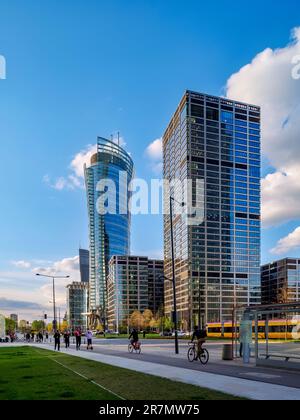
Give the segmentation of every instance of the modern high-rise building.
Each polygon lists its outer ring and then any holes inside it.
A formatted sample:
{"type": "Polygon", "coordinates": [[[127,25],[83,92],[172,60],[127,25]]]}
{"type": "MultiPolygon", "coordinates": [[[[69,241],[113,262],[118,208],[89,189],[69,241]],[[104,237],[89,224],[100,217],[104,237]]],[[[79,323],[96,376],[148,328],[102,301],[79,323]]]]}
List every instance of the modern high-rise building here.
{"type": "Polygon", "coordinates": [[[155,316],[163,304],[164,289],[163,270],[163,261],[159,260],[151,260],[146,257],[132,256],[113,256],[110,261],[109,265],[108,286],[108,327],[118,332],[122,329],[127,329],[130,325],[130,317],[134,311],[138,311],[142,312],[149,308],[155,316]]]}
{"type": "Polygon", "coordinates": [[[149,259],[148,262],[148,306],[151,311],[155,314],[162,314],[164,311],[164,264],[163,260],[149,259]]]}
{"type": "Polygon", "coordinates": [[[90,165],[85,168],[85,177],[87,196],[89,223],[90,253],[89,309],[92,311],[97,310],[106,318],[107,308],[107,281],[108,265],[109,261],[113,255],[130,255],[130,240],[131,218],[129,208],[129,201],[128,184],[132,181],[134,167],[132,159],[129,155],[123,148],[111,141],[103,138],[98,138],[97,145],[97,153],[92,156],[90,165]],[[110,206],[106,215],[103,209],[103,204],[110,206]]]}
{"type": "MultiPolygon", "coordinates": [[[[216,321],[223,322],[231,319],[233,305],[252,305],[259,304],[261,299],[260,280],[260,177],[261,156],[260,151],[260,107],[199,93],[186,91],[163,137],[164,178],[170,181],[175,178],[183,182],[187,179],[193,180],[192,201],[186,204],[196,206],[205,215],[198,224],[187,223],[186,218],[177,214],[173,216],[175,256],[175,268],[177,287],[177,304],[180,325],[184,328],[190,328],[196,324],[216,321]],[[200,187],[194,184],[200,180],[200,187]],[[196,195],[200,198],[196,205],[196,195]]],[[[166,214],[164,222],[165,276],[172,279],[170,216],[166,214]]],[[[165,307],[166,315],[171,316],[173,309],[172,284],[165,282],[165,307]]]]}
{"type": "Polygon", "coordinates": [[[89,251],[84,249],[79,249],[79,260],[80,270],[81,282],[85,282],[88,283],[89,281],[89,251]]]}
{"type": "Polygon", "coordinates": [[[262,304],[267,305],[285,303],[292,303],[300,301],[300,259],[291,258],[290,257],[261,266],[261,271],[262,304]]]}
{"type": "Polygon", "coordinates": [[[67,286],[67,318],[70,329],[80,328],[83,330],[85,330],[87,326],[87,316],[86,316],[88,309],[88,283],[84,282],[74,282],[67,286]]]}

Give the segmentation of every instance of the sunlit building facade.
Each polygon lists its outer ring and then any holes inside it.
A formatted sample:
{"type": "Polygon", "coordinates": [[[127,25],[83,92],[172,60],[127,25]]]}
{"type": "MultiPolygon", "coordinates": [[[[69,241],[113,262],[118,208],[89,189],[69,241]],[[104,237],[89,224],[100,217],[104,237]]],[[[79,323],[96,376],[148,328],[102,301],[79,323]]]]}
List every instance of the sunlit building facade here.
{"type": "Polygon", "coordinates": [[[70,330],[74,330],[77,328],[84,330],[87,328],[87,321],[88,299],[88,283],[84,282],[74,282],[67,286],[67,319],[70,330]]]}
{"type": "Polygon", "coordinates": [[[90,253],[89,310],[99,310],[105,319],[107,312],[107,283],[108,265],[109,261],[113,255],[130,255],[130,238],[131,216],[128,210],[130,197],[128,191],[128,185],[131,181],[133,176],[133,163],[131,158],[122,147],[109,140],[102,138],[98,138],[97,145],[97,153],[92,156],[90,165],[85,167],[85,177],[87,196],[89,223],[90,253]],[[99,212],[99,201],[103,196],[105,192],[109,202],[115,209],[114,213],[109,209],[106,215],[102,213],[101,208],[99,212]],[[114,187],[102,189],[98,182],[111,183],[114,187]]]}
{"type": "Polygon", "coordinates": [[[263,305],[287,303],[292,303],[300,301],[300,259],[290,258],[286,258],[261,266],[261,273],[262,301],[263,305]]]}
{"type": "MultiPolygon", "coordinates": [[[[261,300],[260,279],[260,168],[261,164],[260,151],[260,111],[259,107],[194,92],[186,91],[163,137],[164,178],[169,180],[176,179],[202,180],[203,188],[200,205],[204,211],[204,220],[196,226],[188,225],[184,217],[176,214],[173,219],[174,231],[176,287],[179,324],[182,328],[188,329],[199,323],[203,325],[207,322],[223,322],[231,320],[233,305],[250,305],[259,304],[261,300]]],[[[164,221],[165,274],[168,278],[172,278],[170,218],[167,214],[164,221]]],[[[173,308],[172,283],[165,283],[165,312],[170,318],[173,308]]],[[[196,201],[196,187],[193,186],[193,206],[196,201]]]]}
{"type": "Polygon", "coordinates": [[[110,261],[109,265],[108,286],[108,322],[109,328],[117,332],[130,328],[130,318],[133,312],[138,311],[142,313],[147,309],[151,310],[154,316],[162,309],[164,296],[163,261],[159,260],[151,260],[146,257],[134,256],[113,256],[110,261]]]}

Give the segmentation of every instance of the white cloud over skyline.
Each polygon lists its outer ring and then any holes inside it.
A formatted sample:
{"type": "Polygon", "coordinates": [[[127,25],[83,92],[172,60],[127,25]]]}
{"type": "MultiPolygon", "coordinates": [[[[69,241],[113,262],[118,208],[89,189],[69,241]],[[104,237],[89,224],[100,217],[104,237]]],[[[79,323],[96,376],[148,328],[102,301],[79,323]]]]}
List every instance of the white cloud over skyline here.
{"type": "Polygon", "coordinates": [[[155,175],[159,175],[162,173],[163,169],[163,153],[162,142],[162,138],[158,138],[149,144],[147,148],[146,147],[145,155],[150,161],[150,166],[152,171],[155,175]]]}
{"type": "Polygon", "coordinates": [[[299,123],[300,117],[300,82],[292,77],[293,65],[293,58],[300,54],[300,27],[292,30],[292,38],[286,47],[273,50],[269,48],[258,54],[252,61],[230,77],[227,83],[227,97],[233,99],[261,106],[262,110],[262,152],[274,169],[274,173],[267,175],[262,181],[262,211],[263,223],[265,227],[276,226],[300,218],[300,182],[300,127],[299,123]]]}
{"type": "Polygon", "coordinates": [[[45,261],[46,267],[42,266],[32,268],[36,262],[44,263],[41,261],[36,260],[28,261],[13,261],[12,264],[16,267],[16,271],[0,272],[0,313],[7,315],[15,312],[19,314],[19,318],[24,318],[30,321],[34,319],[40,319],[43,311],[48,312],[51,319],[52,313],[52,304],[48,302],[52,301],[52,283],[51,279],[36,276],[36,273],[50,275],[70,275],[70,279],[56,279],[56,301],[59,308],[60,306],[62,317],[66,309],[66,285],[75,281],[80,281],[79,260],[79,256],[74,257],[66,258],[53,262],[45,261]]]}
{"type": "MultiPolygon", "coordinates": [[[[91,157],[97,152],[97,144],[90,144],[76,154],[69,165],[68,169],[70,172],[70,174],[66,176],[62,176],[57,178],[53,181],[47,173],[43,178],[43,182],[52,188],[58,191],[67,190],[85,189],[84,176],[84,165],[89,165],[91,161],[91,157]]],[[[114,132],[111,139],[114,143],[118,144],[122,147],[126,146],[125,138],[114,132]]]]}
{"type": "Polygon", "coordinates": [[[279,240],[276,246],[270,252],[277,255],[281,255],[285,254],[287,256],[288,253],[295,250],[300,250],[300,227],[299,227],[295,229],[295,230],[285,237],[279,240]]]}

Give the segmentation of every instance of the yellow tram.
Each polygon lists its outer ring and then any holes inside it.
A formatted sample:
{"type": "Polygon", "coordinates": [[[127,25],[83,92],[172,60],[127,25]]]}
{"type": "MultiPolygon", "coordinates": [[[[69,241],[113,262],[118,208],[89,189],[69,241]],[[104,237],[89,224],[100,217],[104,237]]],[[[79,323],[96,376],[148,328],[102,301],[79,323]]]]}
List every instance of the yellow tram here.
{"type": "MultiPolygon", "coordinates": [[[[268,325],[268,338],[271,339],[296,340],[300,340],[300,319],[296,319],[284,320],[279,319],[277,320],[269,320],[268,325]]],[[[224,323],[209,323],[207,329],[208,337],[215,338],[232,338],[234,332],[236,333],[238,338],[239,332],[239,322],[233,327],[232,322],[226,322],[224,323]]],[[[258,331],[259,339],[266,339],[266,321],[258,321],[258,331]]],[[[253,337],[255,337],[255,322],[253,322],[253,337]]]]}

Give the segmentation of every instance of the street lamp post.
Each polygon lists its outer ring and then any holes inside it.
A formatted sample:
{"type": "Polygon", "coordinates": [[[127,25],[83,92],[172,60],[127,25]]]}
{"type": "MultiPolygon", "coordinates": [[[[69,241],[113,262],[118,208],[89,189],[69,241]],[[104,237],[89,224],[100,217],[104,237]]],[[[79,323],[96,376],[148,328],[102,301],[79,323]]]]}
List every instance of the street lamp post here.
{"type": "Polygon", "coordinates": [[[185,206],[185,203],[180,203],[173,197],[172,197],[170,193],[170,222],[171,244],[172,266],[172,279],[166,278],[168,277],[163,276],[164,280],[171,281],[173,285],[173,295],[174,317],[175,339],[175,354],[179,354],[178,331],[178,327],[177,306],[176,285],[175,262],[174,240],[173,219],[173,202],[177,202],[179,204],[183,207],[185,206]]]}
{"type": "Polygon", "coordinates": [[[173,293],[174,319],[175,337],[175,353],[178,354],[179,354],[178,332],[177,329],[177,308],[176,289],[176,282],[174,283],[173,279],[170,279],[164,276],[159,277],[161,278],[172,283],[173,287],[173,293]]]}
{"type": "Polygon", "coordinates": [[[56,305],[55,286],[55,279],[67,279],[71,277],[69,276],[53,276],[41,274],[37,273],[36,276],[51,278],[53,283],[52,282],[53,292],[53,315],[54,319],[53,323],[54,331],[57,327],[57,323],[56,310],[56,305]]]}

